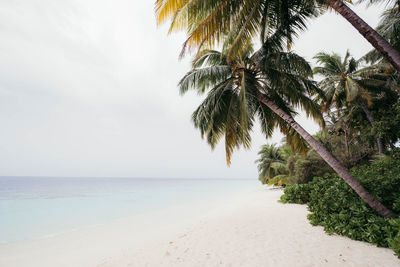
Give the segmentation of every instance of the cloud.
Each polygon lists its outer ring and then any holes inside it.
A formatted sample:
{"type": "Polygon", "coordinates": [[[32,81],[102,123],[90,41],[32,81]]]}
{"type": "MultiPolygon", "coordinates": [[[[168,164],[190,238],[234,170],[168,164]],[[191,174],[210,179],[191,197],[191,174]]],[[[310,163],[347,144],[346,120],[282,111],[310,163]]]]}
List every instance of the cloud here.
{"type": "MultiPolygon", "coordinates": [[[[192,178],[211,177],[236,178],[254,178],[258,175],[254,163],[259,146],[266,142],[259,130],[254,130],[253,147],[251,151],[240,151],[234,154],[232,166],[226,168],[223,142],[213,153],[190,122],[190,114],[202,99],[193,93],[180,98],[176,84],[189,68],[189,58],[178,62],[178,57],[185,35],[179,34],[167,35],[167,26],[156,27],[154,13],[153,1],[135,1],[121,0],[115,1],[31,0],[27,1],[1,1],[0,7],[0,120],[2,127],[0,134],[0,175],[93,176],[180,177],[192,178]]],[[[337,29],[342,35],[324,41],[321,35],[337,21],[335,15],[334,20],[325,20],[322,29],[314,23],[295,46],[296,51],[310,58],[318,49],[341,47],[358,47],[359,39],[350,27],[337,29]],[[325,42],[332,43],[329,48],[325,42]]],[[[315,132],[315,125],[303,119],[299,119],[305,127],[315,132]]],[[[360,55],[370,49],[364,42],[362,49],[353,49],[360,55]]],[[[282,135],[276,134],[271,142],[279,142],[282,135]]]]}

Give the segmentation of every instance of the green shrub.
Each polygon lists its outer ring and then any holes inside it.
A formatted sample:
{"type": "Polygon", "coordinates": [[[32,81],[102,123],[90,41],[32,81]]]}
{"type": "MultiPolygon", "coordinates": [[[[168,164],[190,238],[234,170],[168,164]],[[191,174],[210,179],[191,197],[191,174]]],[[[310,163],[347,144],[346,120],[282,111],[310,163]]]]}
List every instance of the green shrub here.
{"type": "MultiPolygon", "coordinates": [[[[398,230],[396,234],[390,237],[388,243],[389,241],[389,247],[393,249],[396,255],[400,258],[400,230],[398,230]]],[[[400,229],[400,220],[391,220],[391,225],[396,229],[400,229]]]]}
{"type": "Polygon", "coordinates": [[[399,159],[400,161],[400,148],[396,148],[398,147],[395,148],[390,151],[390,157],[394,159],[399,159]]]}
{"type": "MultiPolygon", "coordinates": [[[[321,225],[328,234],[334,233],[346,236],[356,240],[369,242],[384,247],[391,247],[395,251],[396,255],[400,257],[400,219],[387,219],[380,216],[373,210],[340,178],[336,175],[332,174],[328,174],[321,178],[315,178],[312,182],[302,185],[290,185],[286,187],[280,201],[287,203],[307,203],[310,212],[308,219],[312,225],[321,225]]],[[[373,163],[369,166],[364,166],[351,170],[354,177],[375,197],[383,204],[398,215],[400,214],[400,160],[389,159],[373,163]]]]}
{"type": "Polygon", "coordinates": [[[286,186],[284,190],[285,194],[282,195],[280,201],[284,203],[290,203],[305,204],[310,201],[310,193],[311,188],[310,183],[306,184],[295,184],[286,186]]]}

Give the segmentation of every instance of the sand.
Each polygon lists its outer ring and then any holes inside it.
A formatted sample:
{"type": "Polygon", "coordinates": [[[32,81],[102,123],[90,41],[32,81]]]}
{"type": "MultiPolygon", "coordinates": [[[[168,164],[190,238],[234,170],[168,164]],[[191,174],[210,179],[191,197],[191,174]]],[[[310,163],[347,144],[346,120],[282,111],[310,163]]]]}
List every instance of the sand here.
{"type": "Polygon", "coordinates": [[[306,219],[307,210],[305,205],[283,204],[276,202],[283,191],[258,188],[236,196],[187,206],[174,207],[170,209],[80,229],[35,241],[0,246],[0,266],[28,266],[32,267],[61,266],[119,267],[128,266],[337,266],[400,266],[400,260],[394,256],[392,249],[378,248],[369,244],[334,235],[330,236],[324,233],[322,227],[312,227],[306,219]]]}

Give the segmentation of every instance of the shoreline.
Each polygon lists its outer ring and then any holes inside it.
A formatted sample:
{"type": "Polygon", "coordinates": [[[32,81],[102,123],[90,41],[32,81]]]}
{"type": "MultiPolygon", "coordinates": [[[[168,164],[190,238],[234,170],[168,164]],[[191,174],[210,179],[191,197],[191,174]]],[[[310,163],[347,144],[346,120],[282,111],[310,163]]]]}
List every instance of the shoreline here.
{"type": "Polygon", "coordinates": [[[322,227],[312,227],[306,219],[307,211],[305,205],[287,204],[277,203],[283,190],[270,190],[260,187],[222,199],[190,205],[183,205],[148,214],[116,220],[112,222],[85,228],[40,240],[22,242],[17,244],[0,245],[0,266],[20,266],[85,266],[108,267],[133,266],[302,266],[365,266],[400,266],[400,262],[391,249],[379,248],[369,244],[334,235],[330,236],[324,233],[322,227]]]}
{"type": "Polygon", "coordinates": [[[237,201],[236,196],[245,196],[254,189],[245,188],[233,197],[232,193],[203,200],[198,200],[188,203],[175,204],[166,208],[152,210],[99,223],[81,226],[37,238],[0,244],[0,266],[38,266],[42,267],[67,266],[95,266],[102,261],[104,255],[113,255],[127,249],[137,249],[148,244],[162,243],[167,237],[172,239],[175,233],[193,226],[204,219],[218,215],[226,207],[225,203],[237,201]],[[93,242],[97,246],[92,246],[93,242]],[[159,222],[163,222],[161,226],[159,222]]]}
{"type": "MultiPolygon", "coordinates": [[[[47,178],[43,179],[39,177],[33,182],[28,179],[10,182],[11,190],[0,190],[5,193],[1,195],[0,204],[0,213],[4,218],[0,222],[0,244],[4,245],[23,242],[45,238],[76,230],[125,218],[129,218],[139,215],[149,214],[183,204],[188,207],[195,203],[231,195],[235,192],[242,192],[246,187],[251,188],[256,185],[255,181],[249,180],[236,181],[231,180],[225,181],[211,179],[194,181],[194,179],[154,179],[149,181],[142,179],[119,179],[115,181],[110,178],[105,181],[102,177],[90,182],[87,178],[74,180],[54,178],[50,183],[47,178]],[[25,184],[25,188],[21,188],[20,184],[25,184]],[[64,186],[66,190],[59,190],[64,186]]],[[[0,180],[0,184],[4,184],[4,180],[0,180]]]]}

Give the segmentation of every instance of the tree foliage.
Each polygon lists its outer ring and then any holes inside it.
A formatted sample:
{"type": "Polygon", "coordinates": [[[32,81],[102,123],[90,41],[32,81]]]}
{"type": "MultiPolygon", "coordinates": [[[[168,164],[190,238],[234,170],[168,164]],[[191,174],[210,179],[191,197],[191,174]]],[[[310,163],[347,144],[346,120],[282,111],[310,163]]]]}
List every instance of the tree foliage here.
{"type": "MultiPolygon", "coordinates": [[[[370,5],[384,2],[388,8],[385,10],[381,16],[381,19],[376,29],[377,32],[386,40],[398,51],[400,51],[400,2],[396,0],[363,0],[362,2],[369,2],[370,5]]],[[[367,62],[371,62],[386,61],[378,51],[372,50],[363,57],[367,62]]]]}
{"type": "MultiPolygon", "coordinates": [[[[271,136],[273,129],[278,128],[287,136],[287,142],[293,150],[305,153],[308,149],[307,142],[373,208],[383,216],[394,216],[391,212],[374,199],[348,172],[336,159],[293,119],[297,109],[303,109],[308,116],[315,118],[323,125],[320,106],[309,97],[313,94],[323,95],[312,79],[312,72],[308,62],[289,50],[294,38],[302,30],[306,29],[306,20],[319,14],[319,4],[327,3],[351,22],[359,21],[353,24],[362,34],[368,26],[345,6],[342,1],[286,0],[253,0],[239,1],[217,0],[156,0],[156,9],[158,24],[172,19],[170,31],[185,30],[188,37],[183,46],[182,55],[189,49],[197,49],[192,70],[187,73],[179,83],[181,94],[192,88],[201,94],[207,92],[207,96],[193,114],[192,119],[195,125],[213,148],[223,137],[225,141],[226,158],[229,166],[233,150],[241,146],[249,148],[251,140],[250,134],[257,117],[260,122],[262,130],[267,137],[271,136]],[[253,53],[251,44],[255,35],[261,38],[261,49],[253,53]],[[217,45],[222,46],[221,52],[211,50],[217,45]]],[[[399,67],[397,55],[380,35],[374,34],[366,37],[373,44],[379,42],[385,45],[376,47],[384,52],[395,66],[399,67]]],[[[293,176],[293,160],[287,160],[287,172],[281,167],[278,175],[280,180],[293,176]]],[[[363,97],[368,98],[353,81],[349,81],[347,87],[349,93],[360,92],[363,97]]],[[[353,94],[347,97],[353,101],[353,94]]],[[[280,168],[270,168],[276,171],[280,168]]]]}
{"type": "Polygon", "coordinates": [[[258,153],[259,157],[256,161],[258,165],[259,180],[263,184],[274,185],[279,186],[291,184],[302,184],[311,181],[313,177],[322,175],[333,172],[333,171],[317,153],[313,150],[308,150],[304,155],[294,151],[291,147],[285,143],[278,147],[275,145],[264,145],[258,153]]]}
{"type": "Polygon", "coordinates": [[[318,105],[307,96],[319,91],[314,82],[308,78],[313,74],[310,66],[303,58],[292,52],[281,51],[284,37],[278,29],[264,44],[262,49],[253,53],[252,45],[248,45],[245,51],[240,55],[228,61],[225,53],[212,50],[205,50],[195,57],[192,69],[183,77],[179,83],[180,92],[183,94],[192,89],[201,94],[207,93],[206,97],[192,115],[192,120],[195,126],[213,149],[221,138],[225,139],[226,160],[229,166],[232,152],[236,148],[240,147],[249,148],[251,141],[251,130],[257,117],[262,130],[267,138],[271,136],[275,128],[279,128],[281,132],[288,136],[288,142],[290,146],[304,152],[308,148],[302,138],[277,114],[272,111],[259,100],[258,95],[263,94],[268,96],[274,103],[288,114],[295,116],[294,106],[304,110],[306,114],[320,123],[324,122],[318,105]]]}
{"type": "Polygon", "coordinates": [[[280,29],[282,33],[286,38],[287,45],[291,44],[296,31],[305,29],[307,19],[317,16],[319,13],[318,6],[314,0],[241,0],[237,1],[223,0],[156,0],[156,12],[159,25],[171,18],[170,32],[185,30],[188,37],[183,46],[182,55],[185,53],[186,49],[195,49],[199,52],[205,49],[209,49],[222,44],[228,56],[228,60],[242,53],[247,44],[251,43],[255,37],[257,38],[261,37],[262,44],[272,34],[274,29],[280,29]]]}

